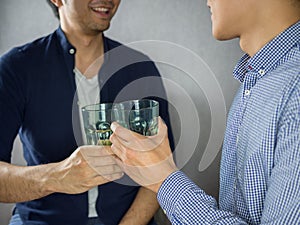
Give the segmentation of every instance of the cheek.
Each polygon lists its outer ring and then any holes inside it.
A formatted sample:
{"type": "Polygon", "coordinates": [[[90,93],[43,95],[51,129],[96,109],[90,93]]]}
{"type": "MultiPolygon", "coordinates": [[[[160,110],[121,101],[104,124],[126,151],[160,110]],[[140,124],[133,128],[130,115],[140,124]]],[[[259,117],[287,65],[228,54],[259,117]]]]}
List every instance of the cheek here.
{"type": "Polygon", "coordinates": [[[113,10],[113,14],[114,16],[117,11],[119,6],[120,5],[115,5],[115,8],[113,10]]]}
{"type": "Polygon", "coordinates": [[[219,15],[215,14],[212,14],[211,18],[212,20],[212,31],[214,36],[218,34],[217,33],[221,32],[224,26],[225,22],[223,19],[220,19],[221,16],[218,14],[219,15]]]}
{"type": "Polygon", "coordinates": [[[227,39],[232,37],[233,33],[236,33],[236,27],[238,26],[240,18],[238,17],[238,13],[234,12],[233,8],[226,6],[228,7],[219,8],[213,13],[212,18],[212,25],[213,35],[218,39],[227,39]]]}
{"type": "Polygon", "coordinates": [[[118,8],[120,4],[120,0],[113,0],[113,4],[115,8],[118,8]]]}
{"type": "Polygon", "coordinates": [[[234,33],[233,30],[234,24],[227,19],[229,18],[224,19],[220,17],[213,17],[212,20],[212,33],[215,39],[220,40],[227,40],[232,38],[234,33]]]}

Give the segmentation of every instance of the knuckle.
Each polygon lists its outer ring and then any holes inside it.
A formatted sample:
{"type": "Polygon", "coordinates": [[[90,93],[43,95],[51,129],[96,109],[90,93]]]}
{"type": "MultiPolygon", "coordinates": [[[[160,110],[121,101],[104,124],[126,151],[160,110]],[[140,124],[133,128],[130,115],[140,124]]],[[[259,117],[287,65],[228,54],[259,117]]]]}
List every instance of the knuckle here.
{"type": "Polygon", "coordinates": [[[132,151],[128,150],[127,152],[126,150],[126,157],[129,161],[135,158],[135,154],[134,151],[132,151]]]}
{"type": "Polygon", "coordinates": [[[97,183],[97,179],[93,178],[95,179],[90,179],[85,182],[84,187],[88,189],[90,189],[90,188],[95,186],[98,182],[97,183]]]}

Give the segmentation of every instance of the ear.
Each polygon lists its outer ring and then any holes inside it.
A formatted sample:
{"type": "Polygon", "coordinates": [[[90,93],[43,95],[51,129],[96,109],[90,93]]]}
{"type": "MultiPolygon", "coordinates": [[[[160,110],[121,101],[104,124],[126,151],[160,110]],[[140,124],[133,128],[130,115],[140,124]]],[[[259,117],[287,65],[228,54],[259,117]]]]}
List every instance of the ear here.
{"type": "Polygon", "coordinates": [[[55,6],[59,8],[59,7],[63,5],[61,0],[51,0],[51,1],[55,6]]]}

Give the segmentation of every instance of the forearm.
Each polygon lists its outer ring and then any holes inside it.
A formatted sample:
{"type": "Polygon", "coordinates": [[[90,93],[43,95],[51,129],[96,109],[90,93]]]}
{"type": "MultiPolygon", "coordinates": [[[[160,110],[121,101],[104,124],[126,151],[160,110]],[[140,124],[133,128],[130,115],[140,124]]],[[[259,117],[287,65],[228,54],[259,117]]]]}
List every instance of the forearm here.
{"type": "Polygon", "coordinates": [[[9,164],[4,162],[0,162],[0,202],[11,203],[21,202],[26,201],[37,199],[48,195],[52,193],[47,186],[47,182],[49,175],[53,169],[55,164],[42,165],[38,166],[18,166],[9,164]]]}
{"type": "Polygon", "coordinates": [[[207,194],[192,181],[183,173],[178,171],[168,177],[161,186],[157,195],[157,198],[159,202],[161,207],[166,214],[170,222],[176,224],[187,224],[187,220],[189,224],[199,224],[199,220],[203,224],[220,224],[233,225],[235,224],[244,225],[248,224],[242,218],[230,211],[223,210],[219,210],[217,202],[215,198],[207,194]]]}
{"type": "Polygon", "coordinates": [[[153,192],[143,187],[141,187],[133,203],[119,224],[122,225],[145,225],[149,222],[156,212],[158,210],[159,206],[158,201],[157,203],[156,193],[153,192]]]}
{"type": "Polygon", "coordinates": [[[98,146],[85,146],[79,148],[73,152],[71,156],[60,162],[34,166],[24,166],[26,167],[17,166],[2,162],[0,162],[0,202],[4,202],[8,203],[28,201],[40,198],[48,195],[54,193],[77,194],[85,192],[94,187],[114,180],[119,179],[123,176],[123,172],[121,170],[115,163],[111,155],[107,154],[105,149],[98,146]]]}

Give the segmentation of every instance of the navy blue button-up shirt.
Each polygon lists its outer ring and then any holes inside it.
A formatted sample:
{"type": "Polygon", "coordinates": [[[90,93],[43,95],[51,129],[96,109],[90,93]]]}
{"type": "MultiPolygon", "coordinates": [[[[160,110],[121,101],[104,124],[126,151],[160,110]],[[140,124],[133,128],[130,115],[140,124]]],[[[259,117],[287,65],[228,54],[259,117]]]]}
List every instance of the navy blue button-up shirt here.
{"type": "MultiPolygon", "coordinates": [[[[68,41],[60,28],[50,35],[20,47],[14,48],[0,58],[0,161],[10,162],[13,143],[18,132],[23,145],[24,156],[28,165],[38,165],[61,161],[68,157],[81,143],[81,134],[78,116],[78,106],[76,102],[76,87],[74,71],[76,50],[68,41]]],[[[110,102],[151,97],[159,101],[160,105],[160,114],[169,126],[168,108],[165,91],[159,73],[154,64],[147,56],[104,37],[105,56],[103,65],[99,73],[99,80],[101,102],[110,102]]],[[[79,225],[86,225],[88,213],[88,202],[87,193],[72,195],[57,193],[29,202],[18,203],[17,207],[24,224],[79,225]]],[[[133,202],[139,187],[119,184],[128,182],[122,180],[118,182],[112,182],[99,186],[99,195],[96,206],[100,218],[107,225],[118,223],[133,202]]],[[[173,146],[172,136],[170,132],[171,142],[173,146]]],[[[122,179],[130,179],[126,177],[122,179]]]]}

